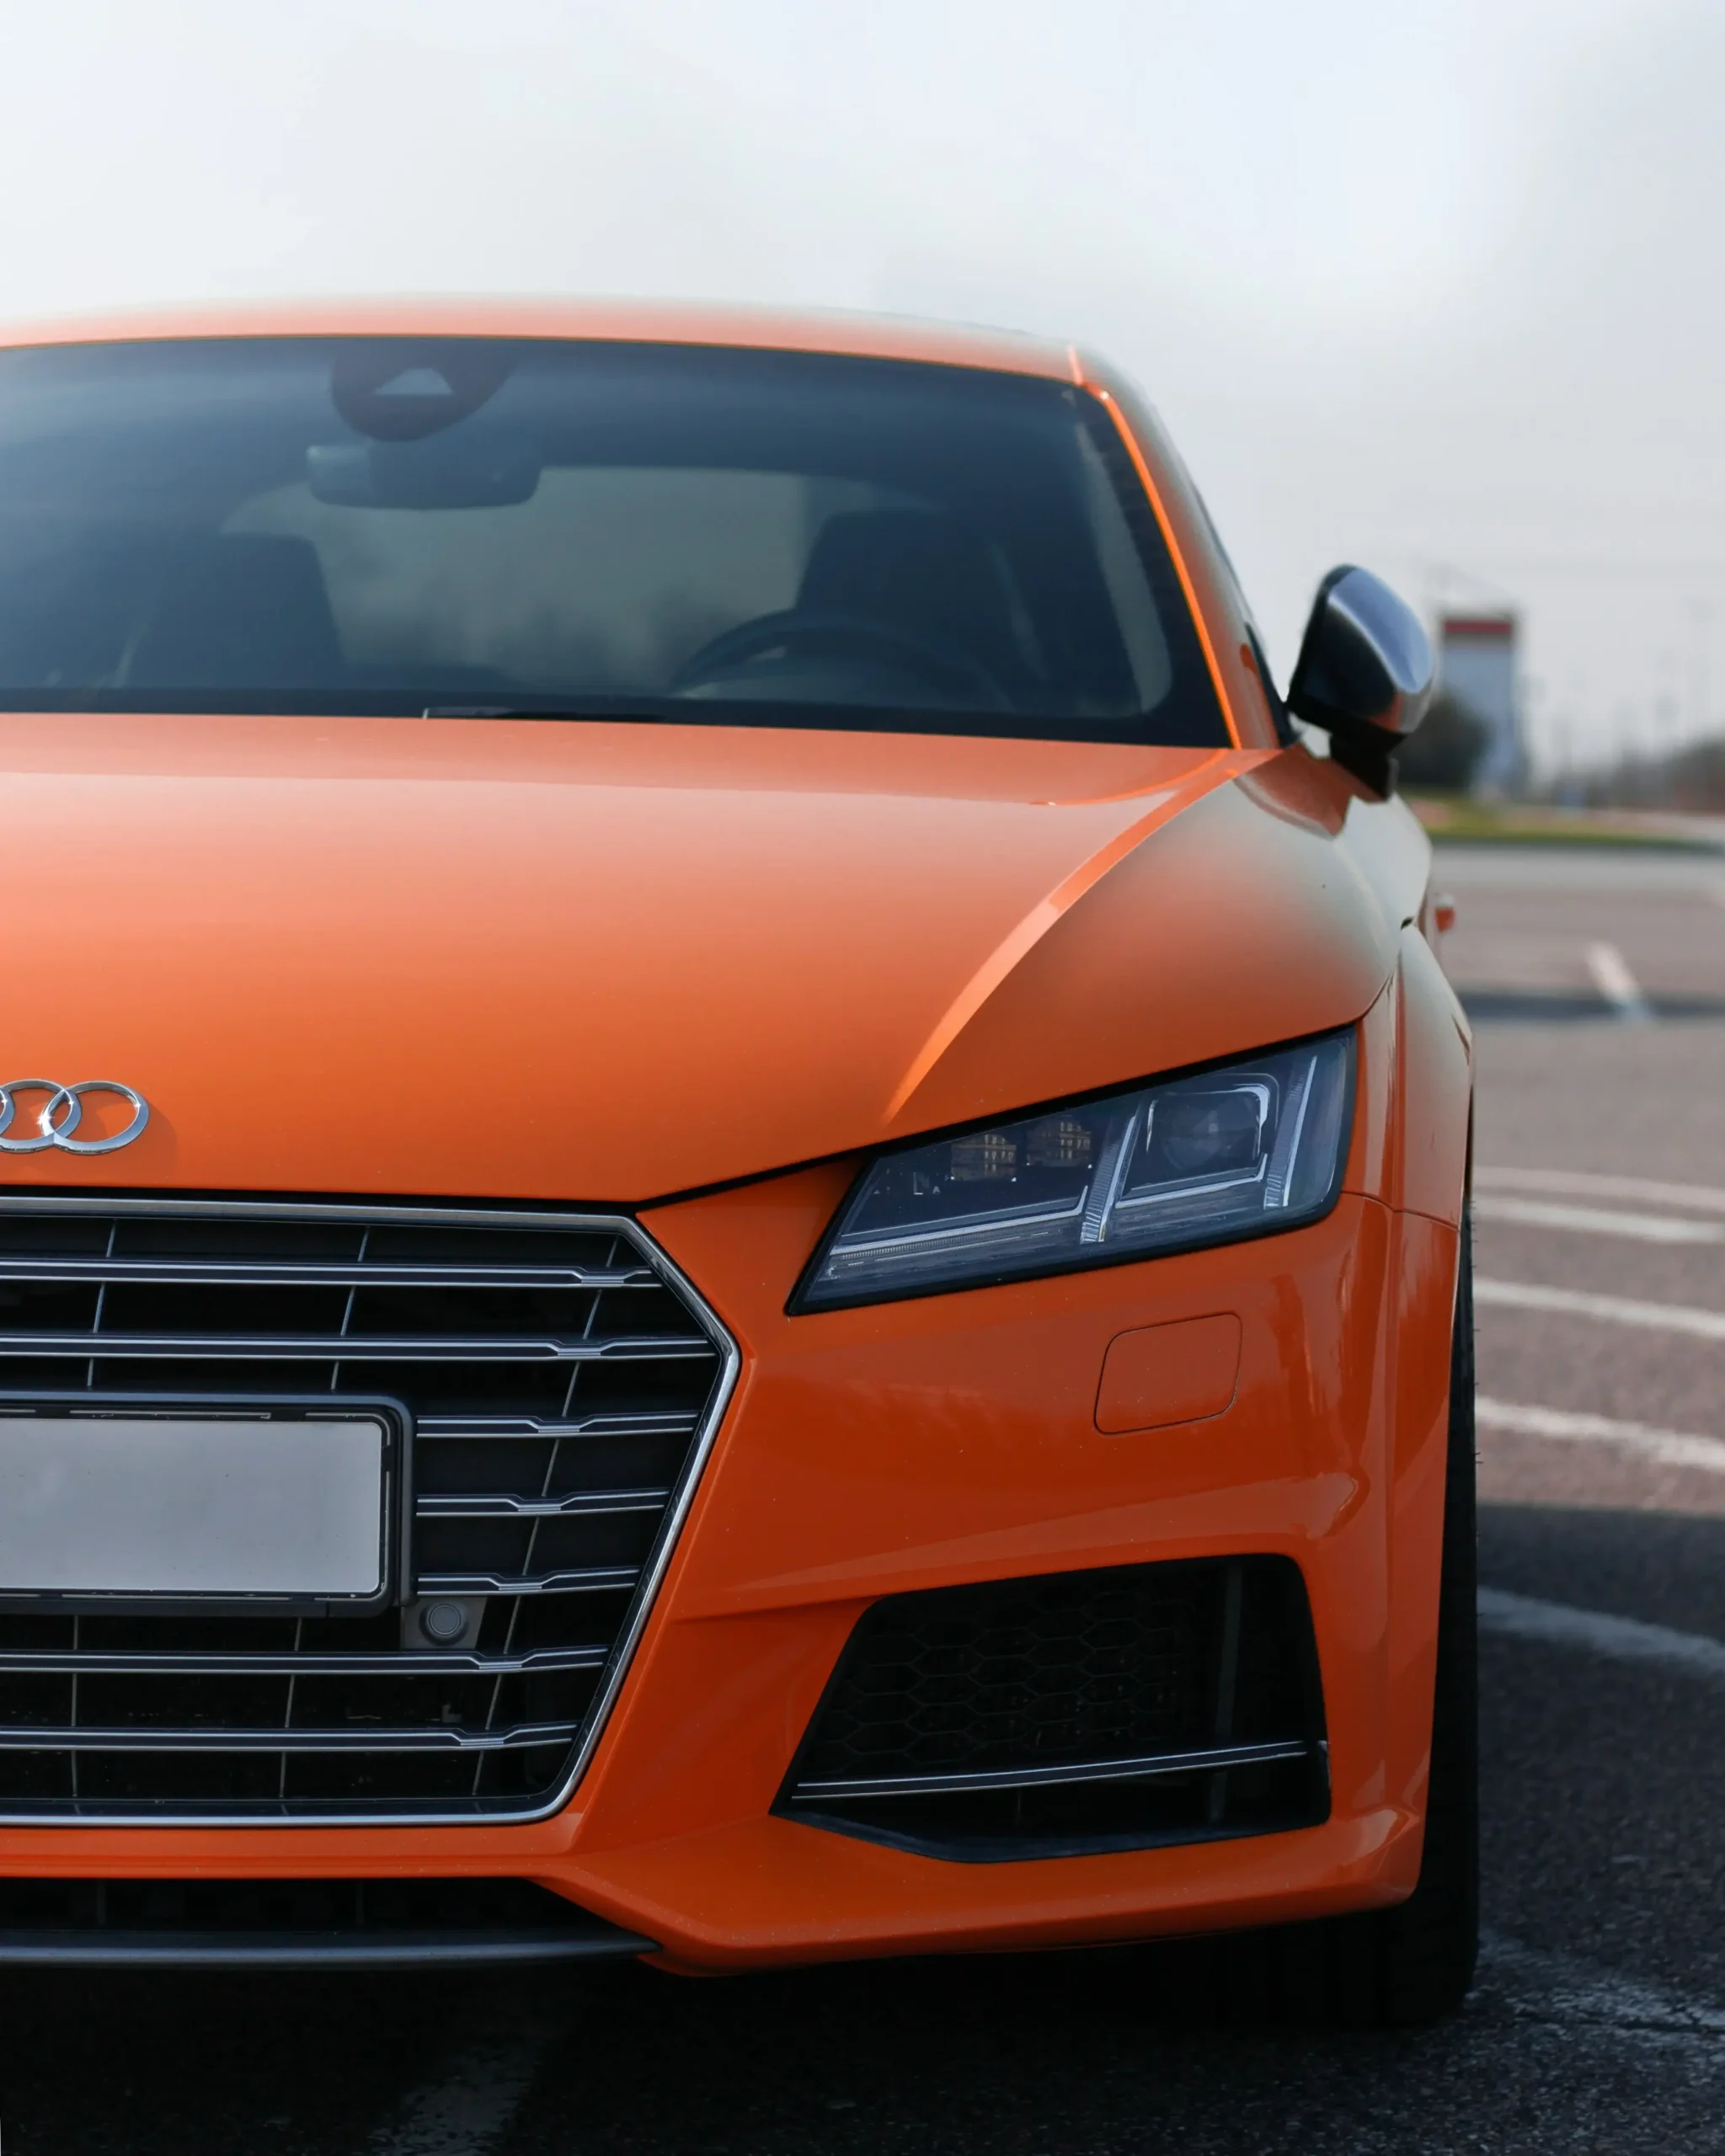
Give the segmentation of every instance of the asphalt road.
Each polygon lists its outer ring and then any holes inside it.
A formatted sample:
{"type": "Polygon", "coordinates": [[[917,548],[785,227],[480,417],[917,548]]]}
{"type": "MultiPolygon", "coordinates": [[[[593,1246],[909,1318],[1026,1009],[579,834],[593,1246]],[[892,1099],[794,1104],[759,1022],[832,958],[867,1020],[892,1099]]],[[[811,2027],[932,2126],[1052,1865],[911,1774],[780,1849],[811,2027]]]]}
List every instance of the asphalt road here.
{"type": "Polygon", "coordinates": [[[1457,2020],[1431,2033],[1347,2039],[1192,2016],[1180,1976],[1115,1956],[898,1965],[695,1984],[628,1967],[546,1979],[9,1979],[0,1983],[0,2139],[8,2156],[574,2156],[611,2151],[769,2156],[813,2150],[934,2156],[1112,2156],[1112,2152],[1725,2151],[1725,860],[1455,853],[1442,866],[1461,911],[1447,961],[1478,1020],[1482,1432],[1487,1945],[1477,1992],[1457,2020]]]}

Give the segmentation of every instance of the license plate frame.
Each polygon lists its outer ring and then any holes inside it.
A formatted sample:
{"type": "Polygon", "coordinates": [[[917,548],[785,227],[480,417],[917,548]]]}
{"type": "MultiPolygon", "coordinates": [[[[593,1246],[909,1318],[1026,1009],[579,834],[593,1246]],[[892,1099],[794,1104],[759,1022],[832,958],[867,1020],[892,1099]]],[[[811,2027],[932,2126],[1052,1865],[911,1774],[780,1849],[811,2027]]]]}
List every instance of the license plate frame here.
{"type": "MultiPolygon", "coordinates": [[[[12,1434],[33,1423],[51,1446],[62,1428],[106,1426],[103,1434],[111,1446],[135,1428],[170,1438],[174,1431],[195,1431],[198,1441],[184,1449],[194,1458],[226,1442],[243,1442],[232,1428],[287,1440],[294,1426],[314,1426],[310,1442],[351,1481],[355,1465],[339,1455],[364,1449],[356,1435],[350,1444],[330,1432],[377,1431],[377,1577],[370,1586],[257,1584],[159,1586],[19,1585],[0,1529],[0,1613],[135,1615],[371,1616],[401,1604],[410,1578],[412,1418],[404,1403],[385,1396],[170,1396],[43,1392],[0,1393],[0,1507],[7,1502],[4,1464],[12,1434]]],[[[287,1454],[280,1441],[271,1448],[278,1462],[287,1454]]],[[[350,1546],[342,1561],[352,1565],[356,1550],[350,1546]]],[[[142,1454],[150,1449],[147,1436],[136,1439],[142,1454]]],[[[344,1532],[344,1540],[355,1546],[361,1537],[344,1532]]],[[[92,1449],[84,1448],[81,1463],[88,1469],[92,1449]]]]}

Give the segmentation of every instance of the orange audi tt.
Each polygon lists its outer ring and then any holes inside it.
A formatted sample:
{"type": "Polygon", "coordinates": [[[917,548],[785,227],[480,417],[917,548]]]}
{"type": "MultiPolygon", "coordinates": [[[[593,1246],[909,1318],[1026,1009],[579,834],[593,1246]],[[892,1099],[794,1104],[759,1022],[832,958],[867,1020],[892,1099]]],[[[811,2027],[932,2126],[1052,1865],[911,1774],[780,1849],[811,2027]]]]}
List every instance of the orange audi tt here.
{"type": "Polygon", "coordinates": [[[1226,1932],[1256,1971],[1354,2020],[1413,2021],[1455,2004],[1473,1964],[1475,1789],[1468,1030],[1434,956],[1429,847],[1394,791],[1395,753],[1429,695],[1430,655],[1413,615],[1361,568],[1324,580],[1284,700],[1204,507],[1150,411],[1078,352],[969,333],[701,312],[421,305],[15,332],[0,351],[0,896],[9,923],[0,1138],[0,1961],[355,1966],[633,1955],[687,1972],[918,1952],[1048,1949],[1226,1932]]]}

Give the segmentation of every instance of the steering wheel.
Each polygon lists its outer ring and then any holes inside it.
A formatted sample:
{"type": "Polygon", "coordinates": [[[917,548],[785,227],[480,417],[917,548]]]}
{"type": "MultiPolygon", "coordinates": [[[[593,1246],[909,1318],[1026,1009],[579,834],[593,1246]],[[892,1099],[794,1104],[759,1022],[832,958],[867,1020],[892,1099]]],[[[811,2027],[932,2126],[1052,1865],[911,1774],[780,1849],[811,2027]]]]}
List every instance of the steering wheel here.
{"type": "Polygon", "coordinates": [[[923,678],[970,707],[995,710],[1009,708],[1009,698],[990,671],[968,654],[859,616],[793,609],[756,617],[713,638],[682,664],[668,686],[671,695],[685,694],[722,672],[740,668],[767,653],[806,651],[814,654],[879,660],[923,678]]]}

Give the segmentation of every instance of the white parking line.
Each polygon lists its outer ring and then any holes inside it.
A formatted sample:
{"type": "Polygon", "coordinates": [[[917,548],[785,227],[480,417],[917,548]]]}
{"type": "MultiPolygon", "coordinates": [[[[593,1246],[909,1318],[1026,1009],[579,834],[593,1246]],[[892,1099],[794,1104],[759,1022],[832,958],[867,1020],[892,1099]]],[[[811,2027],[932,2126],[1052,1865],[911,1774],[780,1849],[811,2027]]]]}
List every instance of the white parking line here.
{"type": "Polygon", "coordinates": [[[1542,1311],[1725,1342],[1725,1314],[1693,1306],[1647,1302],[1530,1283],[1478,1278],[1474,1284],[1475,1299],[1480,1305],[1542,1311]]]}
{"type": "Polygon", "coordinates": [[[502,2143],[533,2082],[542,2054],[554,2031],[549,2017],[529,2017],[494,2036],[480,2037],[462,2050],[439,2079],[408,2097],[394,2125],[373,2133],[369,2145],[376,2156],[486,2156],[502,2143]]]}
{"type": "Polygon", "coordinates": [[[1586,946],[1585,959],[1589,973],[1599,994],[1626,1023],[1651,1023],[1655,1015],[1619,948],[1611,943],[1599,942],[1586,946]]]}
{"type": "Polygon", "coordinates": [[[1482,1396],[1477,1401],[1477,1419],[1482,1428],[1557,1441],[1604,1444],[1618,1447],[1659,1465],[1725,1474],[1725,1441],[1590,1414],[1509,1402],[1482,1396]]]}
{"type": "Polygon", "coordinates": [[[1545,1643],[1578,1647],[1615,1659],[1640,1663],[1650,1662],[1695,1676],[1725,1683],[1725,1644],[1707,1636],[1536,1598],[1483,1586],[1478,1591],[1479,1622],[1487,1630],[1545,1643]]]}
{"type": "Polygon", "coordinates": [[[1503,1166],[1476,1166],[1473,1179],[1477,1189],[1535,1192],[1557,1195],[1668,1204],[1692,1210],[1725,1214],[1725,1189],[1609,1174],[1503,1166]]]}
{"type": "Polygon", "coordinates": [[[1476,1193],[1471,1204],[1475,1218],[1512,1224],[1672,1244],[1707,1244],[1725,1242],[1725,1224],[1636,1212],[1627,1212],[1476,1193]]]}

